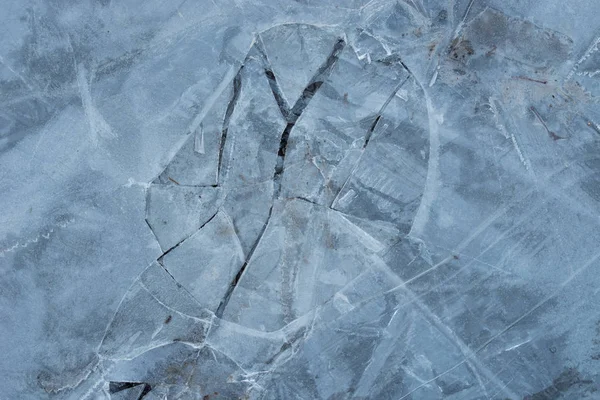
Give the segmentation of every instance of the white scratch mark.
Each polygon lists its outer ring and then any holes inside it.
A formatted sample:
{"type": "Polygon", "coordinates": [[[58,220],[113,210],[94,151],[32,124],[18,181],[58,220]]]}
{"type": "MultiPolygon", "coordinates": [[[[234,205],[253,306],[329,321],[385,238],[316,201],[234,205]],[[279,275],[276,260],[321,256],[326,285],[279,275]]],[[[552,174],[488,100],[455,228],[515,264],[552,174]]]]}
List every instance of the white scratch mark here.
{"type": "Polygon", "coordinates": [[[97,145],[99,136],[105,139],[115,138],[117,136],[94,105],[91,95],[89,82],[87,81],[85,68],[81,63],[77,67],[77,82],[84,111],[89,123],[91,140],[94,145],[97,145]]]}
{"type": "Polygon", "coordinates": [[[68,225],[72,223],[75,219],[71,219],[59,224],[58,224],[51,228],[39,234],[33,238],[21,243],[22,242],[17,242],[11,246],[0,250],[0,257],[4,257],[6,253],[12,252],[20,248],[25,248],[34,243],[37,243],[41,238],[48,240],[52,234],[56,231],[56,228],[64,228],[68,225]]]}
{"type": "Polygon", "coordinates": [[[584,54],[575,64],[571,70],[568,74],[565,80],[567,81],[571,79],[576,71],[577,71],[580,65],[586,60],[594,53],[598,51],[598,46],[600,43],[600,37],[599,35],[592,43],[588,48],[584,54]]]}
{"type": "Polygon", "coordinates": [[[234,66],[230,66],[223,79],[207,99],[203,107],[198,114],[194,119],[189,127],[189,133],[192,133],[196,131],[208,112],[212,107],[221,94],[229,84],[234,78],[237,71],[234,66]]]}
{"type": "Polygon", "coordinates": [[[431,87],[434,85],[437,79],[440,67],[439,64],[435,71],[430,81],[428,86],[431,87]]]}
{"type": "Polygon", "coordinates": [[[197,153],[201,154],[205,154],[204,134],[203,125],[201,124],[200,123],[199,132],[197,131],[194,138],[194,151],[197,153]]]}
{"type": "Polygon", "coordinates": [[[413,237],[417,237],[421,235],[430,217],[430,210],[439,188],[439,149],[440,145],[439,130],[439,126],[443,118],[435,109],[428,93],[424,89],[424,95],[426,100],[429,123],[429,140],[430,144],[429,153],[428,167],[424,190],[419,207],[415,216],[412,226],[408,235],[413,237]]]}

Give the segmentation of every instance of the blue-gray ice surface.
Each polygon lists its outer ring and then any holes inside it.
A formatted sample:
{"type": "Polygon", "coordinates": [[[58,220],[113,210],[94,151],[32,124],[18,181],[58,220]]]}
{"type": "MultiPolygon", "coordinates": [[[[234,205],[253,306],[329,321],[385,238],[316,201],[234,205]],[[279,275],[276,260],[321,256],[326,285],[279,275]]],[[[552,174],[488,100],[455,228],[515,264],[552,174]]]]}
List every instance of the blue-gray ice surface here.
{"type": "Polygon", "coordinates": [[[533,400],[600,399],[600,3],[596,0],[112,0],[0,0],[0,399],[361,400],[533,400]]]}

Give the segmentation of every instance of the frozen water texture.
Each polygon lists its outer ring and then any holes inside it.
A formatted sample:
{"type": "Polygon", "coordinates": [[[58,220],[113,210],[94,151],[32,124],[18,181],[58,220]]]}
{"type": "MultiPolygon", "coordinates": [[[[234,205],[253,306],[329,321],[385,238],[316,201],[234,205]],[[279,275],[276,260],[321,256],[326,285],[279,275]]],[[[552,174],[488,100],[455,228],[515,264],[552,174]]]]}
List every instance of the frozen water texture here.
{"type": "Polygon", "coordinates": [[[600,398],[600,32],[598,1],[400,0],[297,0],[115,1],[0,0],[0,207],[0,399],[246,399],[543,400],[600,398]]]}

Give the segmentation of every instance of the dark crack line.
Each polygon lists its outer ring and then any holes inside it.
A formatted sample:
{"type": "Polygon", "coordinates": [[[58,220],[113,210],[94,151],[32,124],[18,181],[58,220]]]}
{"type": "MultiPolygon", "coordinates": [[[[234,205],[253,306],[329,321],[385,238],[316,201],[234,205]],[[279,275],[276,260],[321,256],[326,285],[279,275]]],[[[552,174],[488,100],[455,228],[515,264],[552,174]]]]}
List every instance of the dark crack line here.
{"type": "Polygon", "coordinates": [[[155,232],[150,223],[148,220],[147,216],[145,219],[145,221],[146,223],[152,233],[153,236],[161,249],[162,251],[162,247],[160,246],[160,242],[157,237],[155,232]]]}
{"type": "Polygon", "coordinates": [[[109,393],[112,394],[120,392],[129,389],[133,388],[140,385],[145,385],[145,383],[143,382],[117,382],[111,381],[109,384],[109,393]]]}
{"type": "Polygon", "coordinates": [[[152,389],[151,385],[147,383],[141,382],[109,382],[109,394],[115,394],[138,386],[143,385],[143,389],[139,396],[138,396],[136,400],[140,400],[144,398],[152,389]]]}
{"type": "Polygon", "coordinates": [[[248,265],[251,258],[259,244],[263,236],[270,221],[272,214],[273,208],[273,204],[271,204],[266,222],[264,224],[259,234],[257,239],[249,251],[243,263],[227,290],[215,313],[215,316],[220,319],[221,319],[232,295],[235,289],[248,265]]]}
{"type": "Polygon", "coordinates": [[[265,74],[267,78],[273,95],[279,107],[280,111],[285,119],[288,120],[291,111],[288,104],[278,83],[274,73],[271,68],[265,68],[265,74]]]}
{"type": "Polygon", "coordinates": [[[279,197],[281,190],[281,179],[283,174],[284,168],[284,162],[287,150],[288,143],[290,134],[294,126],[294,123],[288,123],[281,136],[279,145],[277,161],[276,164],[273,179],[274,185],[274,189],[273,198],[275,199],[279,197]]]}
{"type": "Polygon", "coordinates": [[[151,392],[152,388],[151,385],[147,384],[145,384],[145,386],[142,392],[138,398],[137,400],[142,400],[147,394],[151,392]]]}
{"type": "Polygon", "coordinates": [[[409,69],[400,61],[401,64],[406,71],[407,71],[408,75],[403,81],[398,84],[382,106],[372,124],[365,135],[365,139],[362,148],[363,152],[360,156],[353,168],[350,174],[346,179],[340,188],[338,192],[333,198],[328,208],[334,209],[333,206],[336,200],[347,184],[354,175],[355,172],[358,167],[364,153],[364,151],[369,143],[376,128],[385,110],[393,98],[409,79],[413,76],[409,69]]]}
{"type": "Polygon", "coordinates": [[[265,74],[268,80],[270,88],[278,106],[285,120],[288,120],[291,111],[289,105],[274,73],[272,66],[265,49],[262,37],[258,35],[255,42],[255,47],[260,55],[265,74]]]}
{"type": "Polygon", "coordinates": [[[363,146],[363,150],[367,146],[385,110],[394,97],[406,82],[410,79],[411,75],[409,74],[404,80],[395,87],[393,91],[382,106],[379,111],[373,123],[367,132],[365,136],[365,140],[363,146]]]}
{"type": "Polygon", "coordinates": [[[319,204],[312,200],[308,199],[304,197],[298,196],[294,196],[296,197],[289,197],[285,199],[288,200],[296,200],[303,201],[317,206],[321,206],[323,205],[319,204]]]}
{"type": "MultiPolygon", "coordinates": [[[[200,230],[210,222],[214,219],[218,212],[218,209],[212,216],[197,229],[191,234],[187,236],[173,246],[168,249],[165,251],[163,253],[157,260],[162,266],[162,261],[164,257],[165,256],[184,242],[200,230]]],[[[148,224],[153,232],[154,234],[154,230],[152,230],[152,228],[149,223],[148,224]]]]}
{"type": "MultiPolygon", "coordinates": [[[[184,286],[178,281],[164,265],[161,261],[157,261],[159,266],[167,273],[174,282],[176,284],[177,288],[181,289],[185,292],[200,306],[201,306],[201,304],[195,296],[184,286]]],[[[150,294],[153,297],[158,301],[158,300],[154,294],[150,293],[149,289],[145,288],[150,294]]]]}
{"type": "Polygon", "coordinates": [[[412,72],[404,62],[400,59],[398,61],[402,67],[406,70],[408,74],[414,78],[416,79],[414,80],[418,82],[418,81],[412,72]]]}
{"type": "Polygon", "coordinates": [[[339,58],[339,56],[346,44],[345,40],[343,38],[339,38],[335,44],[333,49],[323,65],[316,72],[311,79],[309,83],[298,100],[297,100],[292,109],[289,117],[288,122],[295,123],[309,103],[311,99],[329,75],[334,66],[339,58]]]}
{"type": "Polygon", "coordinates": [[[244,66],[242,65],[234,78],[233,83],[233,90],[231,99],[227,107],[226,112],[224,118],[221,138],[219,150],[218,162],[217,175],[218,173],[217,182],[217,187],[219,183],[221,178],[221,172],[223,161],[223,156],[224,150],[226,143],[229,125],[231,117],[234,111],[240,96],[242,85],[242,73],[244,66]]]}
{"type": "MultiPolygon", "coordinates": [[[[281,187],[281,176],[284,170],[284,164],[288,143],[290,133],[299,117],[300,117],[316,93],[330,74],[346,44],[345,40],[340,37],[334,46],[332,51],[326,60],[313,76],[300,97],[296,102],[286,118],[285,111],[281,110],[288,123],[281,135],[279,144],[278,155],[273,178],[274,186],[273,194],[267,218],[259,234],[257,239],[248,253],[242,265],[227,290],[215,313],[216,317],[221,319],[232,295],[248,265],[250,260],[264,235],[273,213],[274,201],[279,198],[281,187]]],[[[265,62],[269,62],[266,54],[261,46],[261,42],[257,40],[257,49],[263,56],[265,62]]],[[[272,70],[269,70],[273,77],[273,82],[277,83],[272,70]]],[[[273,93],[277,102],[278,95],[273,93]]]]}
{"type": "Polygon", "coordinates": [[[295,124],[323,83],[328,77],[339,58],[339,55],[344,48],[346,43],[341,37],[334,46],[332,51],[322,66],[316,72],[311,79],[301,95],[295,103],[288,117],[287,124],[280,138],[277,161],[273,178],[275,187],[274,190],[274,199],[278,199],[281,191],[281,176],[283,172],[285,158],[289,141],[290,134],[295,124]]]}

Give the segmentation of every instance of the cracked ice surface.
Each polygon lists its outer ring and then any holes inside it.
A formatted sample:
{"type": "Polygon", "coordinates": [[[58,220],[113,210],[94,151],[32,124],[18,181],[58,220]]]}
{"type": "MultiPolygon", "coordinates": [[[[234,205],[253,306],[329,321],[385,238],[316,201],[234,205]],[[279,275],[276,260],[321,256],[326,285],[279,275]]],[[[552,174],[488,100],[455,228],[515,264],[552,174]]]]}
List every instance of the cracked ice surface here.
{"type": "Polygon", "coordinates": [[[600,398],[600,77],[600,3],[590,0],[555,2],[479,0],[293,0],[139,1],[91,0],[82,2],[2,0],[0,55],[0,175],[2,215],[0,226],[0,399],[412,399],[595,399],[600,398]]]}

